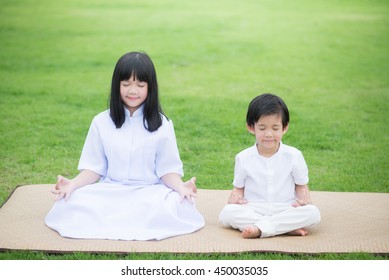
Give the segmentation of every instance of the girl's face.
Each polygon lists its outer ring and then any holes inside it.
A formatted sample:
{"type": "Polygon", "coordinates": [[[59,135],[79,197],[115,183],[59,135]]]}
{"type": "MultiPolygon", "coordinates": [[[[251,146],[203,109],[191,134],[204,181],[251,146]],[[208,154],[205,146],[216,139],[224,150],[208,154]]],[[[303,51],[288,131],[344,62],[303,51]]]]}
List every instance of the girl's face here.
{"type": "Polygon", "coordinates": [[[280,143],[284,134],[287,132],[288,126],[283,128],[281,115],[274,114],[274,115],[261,116],[256,123],[252,126],[247,125],[247,128],[251,134],[255,135],[257,146],[258,151],[262,156],[269,157],[273,155],[278,151],[280,143]]]}
{"type": "Polygon", "coordinates": [[[129,109],[131,116],[145,101],[147,97],[148,93],[148,86],[147,82],[141,81],[131,76],[128,80],[124,80],[120,82],[120,90],[121,98],[126,108],[129,109]]]}

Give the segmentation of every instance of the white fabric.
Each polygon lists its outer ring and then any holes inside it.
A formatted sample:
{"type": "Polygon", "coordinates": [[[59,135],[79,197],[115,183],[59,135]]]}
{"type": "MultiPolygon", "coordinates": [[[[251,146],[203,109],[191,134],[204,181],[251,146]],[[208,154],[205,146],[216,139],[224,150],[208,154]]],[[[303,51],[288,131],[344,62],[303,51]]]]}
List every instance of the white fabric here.
{"type": "Polygon", "coordinates": [[[298,207],[294,207],[289,204],[255,203],[249,203],[244,205],[234,204],[227,204],[222,210],[219,216],[219,220],[225,225],[242,231],[249,225],[254,225],[261,230],[261,238],[264,238],[287,233],[301,228],[310,229],[319,223],[321,218],[320,213],[317,207],[313,205],[307,205],[298,207]]]}
{"type": "Polygon", "coordinates": [[[264,202],[287,203],[293,203],[295,200],[295,184],[304,185],[308,183],[308,168],[301,152],[295,148],[281,143],[279,149],[276,154],[269,158],[264,157],[259,154],[256,145],[248,148],[237,154],[235,161],[235,168],[233,185],[237,188],[245,187],[245,198],[251,202],[264,202]]]}
{"type": "Polygon", "coordinates": [[[264,157],[259,154],[256,145],[248,148],[237,154],[235,161],[235,168],[233,185],[237,188],[244,188],[244,197],[249,203],[243,205],[233,204],[229,204],[224,207],[219,215],[219,219],[225,226],[229,226],[242,231],[249,225],[254,225],[261,229],[261,238],[287,233],[294,230],[304,228],[308,229],[316,225],[320,220],[320,213],[316,206],[312,205],[308,205],[295,208],[291,204],[296,201],[295,194],[295,184],[304,185],[308,183],[308,168],[301,152],[295,148],[281,143],[277,153],[269,158],[264,157]]]}
{"type": "Polygon", "coordinates": [[[103,176],[110,182],[120,182],[131,185],[148,184],[154,184],[161,183],[159,178],[168,173],[175,173],[183,175],[182,163],[179,156],[172,120],[170,121],[163,117],[163,124],[156,132],[149,132],[144,128],[143,119],[142,106],[130,118],[128,110],[126,110],[126,120],[120,129],[117,129],[109,115],[109,111],[102,112],[94,118],[89,130],[80,159],[78,169],[89,169],[103,176]]]}
{"type": "Polygon", "coordinates": [[[183,175],[182,163],[180,159],[172,122],[163,117],[163,124],[156,132],[149,132],[144,128],[143,119],[143,106],[130,117],[126,109],[126,121],[120,129],[116,128],[107,111],[101,113],[94,118],[88,133],[79,163],[79,170],[89,169],[103,176],[100,182],[80,188],[73,192],[66,203],[63,199],[55,203],[45,219],[47,225],[65,237],[134,240],[158,240],[170,237],[193,232],[204,226],[204,219],[195,206],[186,200],[181,201],[178,193],[165,186],[159,178],[168,173],[175,173],[183,175]]]}

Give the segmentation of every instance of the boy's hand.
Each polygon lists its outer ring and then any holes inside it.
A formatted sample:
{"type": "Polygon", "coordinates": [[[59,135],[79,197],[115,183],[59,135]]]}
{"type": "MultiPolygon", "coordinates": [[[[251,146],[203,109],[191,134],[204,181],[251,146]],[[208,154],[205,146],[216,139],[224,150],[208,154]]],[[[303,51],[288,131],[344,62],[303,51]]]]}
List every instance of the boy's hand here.
{"type": "Polygon", "coordinates": [[[296,201],[291,205],[294,207],[304,206],[305,205],[312,204],[312,202],[310,196],[309,190],[307,185],[296,185],[295,189],[296,193],[296,201]]]}
{"type": "Polygon", "coordinates": [[[234,188],[234,189],[231,193],[228,199],[228,204],[246,204],[247,202],[247,201],[244,197],[244,188],[234,188]]]}

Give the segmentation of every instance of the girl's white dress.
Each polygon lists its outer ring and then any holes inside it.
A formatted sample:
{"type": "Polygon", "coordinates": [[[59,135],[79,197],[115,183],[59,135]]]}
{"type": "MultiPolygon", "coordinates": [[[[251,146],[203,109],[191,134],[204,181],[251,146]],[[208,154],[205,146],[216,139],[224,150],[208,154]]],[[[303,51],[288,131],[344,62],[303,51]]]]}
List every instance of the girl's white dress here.
{"type": "Polygon", "coordinates": [[[163,124],[156,132],[150,132],[145,129],[143,123],[143,106],[131,116],[126,109],[126,119],[122,127],[117,129],[109,115],[109,111],[102,112],[94,118],[89,130],[80,159],[78,169],[82,170],[86,169],[94,171],[102,176],[100,182],[82,187],[74,191],[67,201],[63,199],[55,202],[45,219],[46,225],[55,230],[63,237],[78,238],[128,240],[159,240],[174,236],[191,233],[198,230],[204,226],[204,219],[193,204],[186,199],[181,201],[179,194],[163,184],[160,178],[164,175],[170,173],[184,174],[178,150],[172,121],[166,119],[163,115],[163,124]]]}

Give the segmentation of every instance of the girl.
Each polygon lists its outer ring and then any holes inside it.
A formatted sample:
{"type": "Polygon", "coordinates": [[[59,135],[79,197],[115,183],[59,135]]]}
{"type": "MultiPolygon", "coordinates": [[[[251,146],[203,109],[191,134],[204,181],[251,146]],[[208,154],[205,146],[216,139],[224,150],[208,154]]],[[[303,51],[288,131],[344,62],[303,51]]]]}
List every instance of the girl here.
{"type": "Polygon", "coordinates": [[[131,52],[124,55],[118,60],[113,73],[110,100],[110,109],[98,114],[92,121],[82,152],[78,168],[81,172],[74,178],[70,180],[59,175],[53,193],[57,195],[55,203],[45,219],[46,224],[64,237],[131,240],[159,240],[170,237],[194,232],[204,226],[204,220],[193,203],[197,191],[194,177],[187,182],[182,182],[183,169],[178,150],[172,121],[163,114],[159,103],[157,79],[154,66],[147,53],[131,52]]]}

